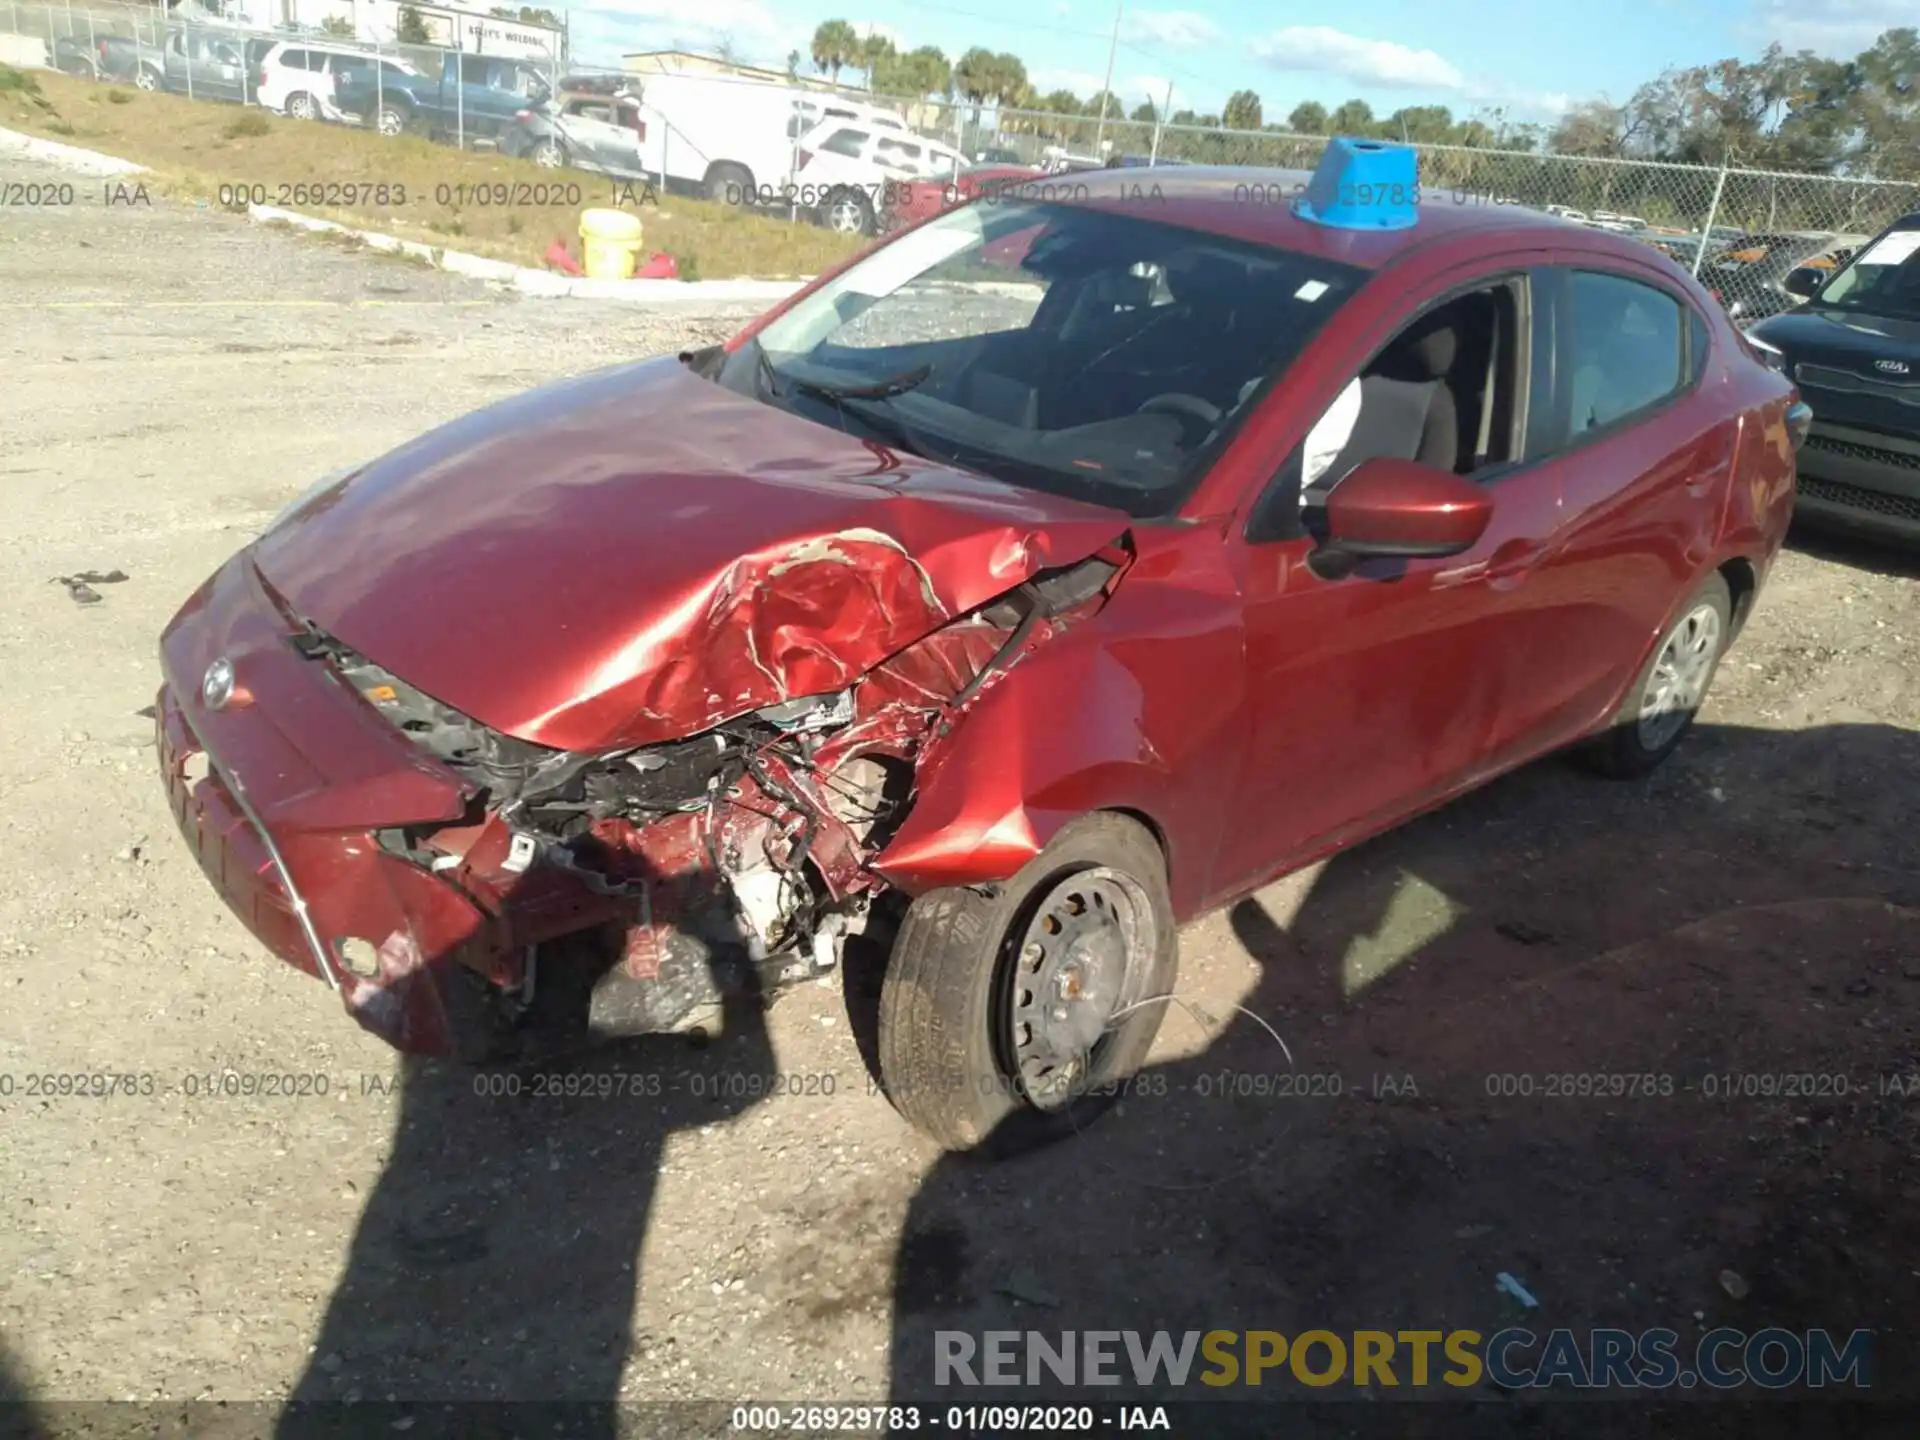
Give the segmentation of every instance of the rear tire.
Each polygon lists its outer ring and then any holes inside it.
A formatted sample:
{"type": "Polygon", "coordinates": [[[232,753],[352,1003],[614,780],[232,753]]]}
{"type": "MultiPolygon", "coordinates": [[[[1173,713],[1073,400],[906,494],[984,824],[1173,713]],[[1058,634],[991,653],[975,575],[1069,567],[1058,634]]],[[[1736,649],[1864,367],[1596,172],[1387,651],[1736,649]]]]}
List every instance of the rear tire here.
{"type": "Polygon", "coordinates": [[[290,96],[286,105],[286,114],[292,118],[310,121],[319,119],[319,108],[313,97],[302,92],[290,96]]]}
{"type": "Polygon", "coordinates": [[[1716,572],[1683,605],[1634,683],[1608,730],[1575,753],[1588,768],[1609,778],[1632,779],[1647,775],[1673,753],[1690,729],[1732,636],[1732,600],[1726,579],[1716,572]]]}
{"type": "Polygon", "coordinates": [[[545,168],[554,169],[563,168],[566,163],[566,154],[561,144],[549,139],[539,143],[532,152],[531,157],[535,164],[545,168]]]}
{"type": "Polygon", "coordinates": [[[156,92],[162,88],[161,78],[157,73],[150,69],[143,67],[137,71],[134,82],[136,88],[148,92],[156,92]]]}
{"type": "Polygon", "coordinates": [[[379,108],[376,118],[376,128],[380,134],[391,138],[403,134],[408,128],[411,118],[410,113],[402,107],[385,105],[379,108]]]}
{"type": "Polygon", "coordinates": [[[871,235],[876,232],[876,219],[872,205],[864,192],[850,188],[842,188],[831,193],[822,208],[822,222],[828,229],[840,234],[871,235]]]}
{"type": "Polygon", "coordinates": [[[752,206],[755,196],[753,175],[745,166],[731,162],[720,162],[711,167],[704,178],[702,187],[707,198],[714,202],[738,207],[752,206]]]}
{"type": "Polygon", "coordinates": [[[1177,941],[1161,848],[1145,827],[1123,815],[1096,812],[1069,823],[1045,850],[991,896],[963,888],[929,892],[909,906],[880,991],[878,1051],[881,1084],[902,1116],[945,1149],[1001,1158],[1064,1139],[1082,1130],[1119,1098],[1118,1089],[1140,1069],[1160,1025],[1177,971],[1177,941]]]}

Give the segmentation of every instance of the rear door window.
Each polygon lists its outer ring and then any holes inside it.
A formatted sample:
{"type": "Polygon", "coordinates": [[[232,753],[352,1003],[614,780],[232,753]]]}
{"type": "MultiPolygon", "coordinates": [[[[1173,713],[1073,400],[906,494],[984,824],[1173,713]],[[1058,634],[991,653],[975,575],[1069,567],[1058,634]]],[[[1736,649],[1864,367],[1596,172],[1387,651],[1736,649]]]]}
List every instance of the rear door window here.
{"type": "Polygon", "coordinates": [[[1685,369],[1684,320],[1681,304],[1662,289],[1617,274],[1595,271],[1574,271],[1569,278],[1567,355],[1570,386],[1569,439],[1612,425],[1656,407],[1691,381],[1685,369]]]}

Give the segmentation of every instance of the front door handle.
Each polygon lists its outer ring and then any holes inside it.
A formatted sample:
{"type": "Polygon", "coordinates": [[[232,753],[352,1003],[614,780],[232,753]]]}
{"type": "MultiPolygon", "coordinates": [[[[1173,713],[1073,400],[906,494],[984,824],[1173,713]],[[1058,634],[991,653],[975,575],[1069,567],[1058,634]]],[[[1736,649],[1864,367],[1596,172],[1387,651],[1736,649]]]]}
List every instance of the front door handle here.
{"type": "Polygon", "coordinates": [[[1509,588],[1520,583],[1537,565],[1546,552],[1546,546],[1528,540],[1516,539],[1499,546],[1489,559],[1484,574],[1489,583],[1499,588],[1509,588]]]}

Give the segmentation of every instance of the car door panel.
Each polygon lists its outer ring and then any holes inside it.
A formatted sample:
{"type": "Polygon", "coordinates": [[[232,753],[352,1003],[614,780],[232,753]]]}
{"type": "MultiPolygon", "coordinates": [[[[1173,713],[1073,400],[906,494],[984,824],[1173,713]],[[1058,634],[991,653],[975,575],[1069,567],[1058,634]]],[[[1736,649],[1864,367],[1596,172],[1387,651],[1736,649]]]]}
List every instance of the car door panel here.
{"type": "MultiPolygon", "coordinates": [[[[1253,719],[1241,790],[1249,823],[1222,841],[1221,877],[1229,889],[1245,888],[1313,853],[1413,812],[1472,776],[1487,772],[1530,737],[1514,732],[1510,705],[1528,635],[1540,633],[1543,598],[1532,577],[1559,528],[1561,502],[1554,470],[1519,463],[1488,479],[1497,500],[1486,533],[1468,552],[1443,559],[1375,560],[1338,579],[1324,579],[1307,564],[1315,542],[1299,539],[1247,544],[1245,587],[1248,683],[1253,719]]],[[[1447,294],[1526,269],[1522,256],[1441,276],[1373,338],[1383,346],[1419,308],[1447,294]]]]}
{"type": "MultiPolygon", "coordinates": [[[[1533,682],[1515,700],[1527,710],[1522,723],[1542,732],[1550,743],[1568,742],[1601,721],[1636,673],[1655,634],[1666,622],[1673,596],[1699,571],[1713,551],[1719,507],[1709,499],[1725,487],[1733,461],[1738,423],[1704,414],[1691,400],[1690,387],[1668,401],[1574,444],[1559,443],[1548,466],[1555,474],[1564,504],[1561,532],[1538,567],[1537,581],[1560,643],[1545,648],[1533,682]]],[[[1681,324],[1686,329],[1688,310],[1681,294],[1649,273],[1609,266],[1609,273],[1652,286],[1682,305],[1681,324]]],[[[1566,266],[1594,267],[1591,257],[1567,255],[1566,266]]],[[[1555,308],[1564,310],[1564,286],[1541,286],[1556,293],[1555,308]]],[[[1563,330],[1560,344],[1565,365],[1573,335],[1563,330]]]]}

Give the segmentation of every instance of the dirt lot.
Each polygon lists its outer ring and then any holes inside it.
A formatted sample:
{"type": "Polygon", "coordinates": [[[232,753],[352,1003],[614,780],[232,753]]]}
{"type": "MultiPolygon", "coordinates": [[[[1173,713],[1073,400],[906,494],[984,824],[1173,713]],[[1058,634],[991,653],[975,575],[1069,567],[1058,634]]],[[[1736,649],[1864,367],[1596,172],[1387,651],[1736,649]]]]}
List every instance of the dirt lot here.
{"type": "MultiPolygon", "coordinates": [[[[860,242],[784,216],[656,192],[654,186],[569,170],[551,171],[492,152],[463,150],[415,136],[388,138],[360,128],[298,121],[262,110],[36,71],[0,69],[0,126],[106,153],[148,167],[147,192],[244,214],[249,203],[292,209],[359,228],[538,268],[554,239],[565,239],[578,257],[580,212],[589,207],[624,209],[644,224],[646,250],[671,253],[684,279],[808,277],[846,257],[860,242]]],[[[78,204],[123,203],[135,183],[81,179],[76,186],[78,204]]]]}
{"type": "MultiPolygon", "coordinates": [[[[1920,996],[1920,605],[1913,564],[1864,548],[1795,544],[1723,672],[1703,726],[1653,781],[1612,786],[1550,762],[1193,927],[1154,1079],[1090,1139],[998,1169],[939,1161],[872,1092],[860,1049],[873,1003],[869,976],[792,994],[711,1045],[635,1044],[591,1064],[654,1096],[485,1099],[465,1074],[405,1065],[349,1023],[323,987],[265,958],[220,905],[173,831],[150,754],[156,634],[190,589],[312,479],[483,402],[552,377],[726,333],[742,317],[509,301],[407,265],[340,253],[199,210],[14,213],[0,232],[0,466],[8,517],[0,536],[0,826],[13,877],[0,891],[0,1323],[12,1386],[43,1401],[489,1398],[863,1400],[931,1394],[933,1329],[1630,1328],[1879,1330],[1877,1393],[1915,1397],[1920,1089],[1920,996]],[[116,1098],[28,1095],[30,1075],[131,1076],[116,1098]],[[1654,1094],[1550,1098],[1555,1076],[1651,1076],[1654,1094]],[[1781,1076],[1843,1077],[1812,1097],[1727,1094],[1781,1076]],[[80,605],[54,577],[119,569],[80,605]],[[1540,1302],[1525,1313],[1495,1288],[1504,1271],[1540,1302]],[[1287,1074],[1319,1077],[1317,1099],[1280,1095],[1287,1074]],[[297,1076],[294,1095],[251,1095],[263,1076],[297,1076]]],[[[1483,1435],[1534,1406],[1509,1399],[1474,1422],[1483,1435]]]]}

